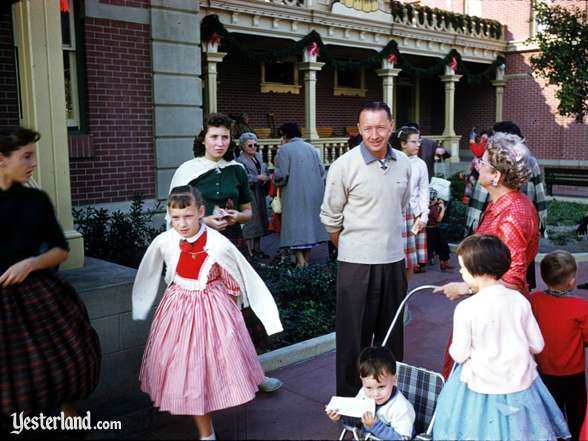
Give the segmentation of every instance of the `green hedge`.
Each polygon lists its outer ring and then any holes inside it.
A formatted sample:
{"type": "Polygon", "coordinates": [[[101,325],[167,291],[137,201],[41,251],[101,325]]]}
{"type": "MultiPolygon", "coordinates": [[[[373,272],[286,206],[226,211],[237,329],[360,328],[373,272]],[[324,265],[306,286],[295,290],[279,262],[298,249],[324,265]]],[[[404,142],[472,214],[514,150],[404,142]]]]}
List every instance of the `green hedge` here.
{"type": "Polygon", "coordinates": [[[332,332],[335,328],[336,288],[336,262],[313,263],[302,269],[296,268],[289,263],[278,263],[270,265],[255,265],[257,271],[271,291],[278,306],[282,323],[284,328],[283,332],[270,337],[270,345],[268,350],[279,348],[332,332]]]}

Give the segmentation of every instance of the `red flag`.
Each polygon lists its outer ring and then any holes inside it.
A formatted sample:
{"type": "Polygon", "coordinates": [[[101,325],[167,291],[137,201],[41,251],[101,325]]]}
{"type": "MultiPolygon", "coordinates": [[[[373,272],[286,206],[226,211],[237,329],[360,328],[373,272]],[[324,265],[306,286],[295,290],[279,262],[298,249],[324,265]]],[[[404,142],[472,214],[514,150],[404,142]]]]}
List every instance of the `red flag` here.
{"type": "Polygon", "coordinates": [[[451,62],[450,60],[449,66],[454,72],[454,74],[457,70],[458,64],[456,57],[452,57],[451,62]]]}
{"type": "Polygon", "coordinates": [[[390,53],[387,58],[387,61],[391,64],[395,64],[397,60],[397,56],[393,53],[390,53]]]}
{"type": "Polygon", "coordinates": [[[69,12],[69,0],[60,0],[60,10],[65,13],[69,12]]]}

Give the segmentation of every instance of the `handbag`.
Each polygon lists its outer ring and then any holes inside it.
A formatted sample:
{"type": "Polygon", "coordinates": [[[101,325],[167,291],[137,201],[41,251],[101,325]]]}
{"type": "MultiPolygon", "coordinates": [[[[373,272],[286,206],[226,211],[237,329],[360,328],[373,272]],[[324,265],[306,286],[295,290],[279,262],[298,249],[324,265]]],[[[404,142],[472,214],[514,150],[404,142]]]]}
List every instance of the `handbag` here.
{"type": "Polygon", "coordinates": [[[430,188],[431,188],[437,191],[438,197],[446,202],[450,200],[451,190],[451,183],[449,180],[438,177],[432,177],[430,184],[430,188]]]}
{"type": "Polygon", "coordinates": [[[271,204],[272,212],[275,214],[281,214],[282,212],[282,208],[280,195],[280,191],[281,190],[277,189],[277,193],[275,197],[272,200],[271,204]]]}

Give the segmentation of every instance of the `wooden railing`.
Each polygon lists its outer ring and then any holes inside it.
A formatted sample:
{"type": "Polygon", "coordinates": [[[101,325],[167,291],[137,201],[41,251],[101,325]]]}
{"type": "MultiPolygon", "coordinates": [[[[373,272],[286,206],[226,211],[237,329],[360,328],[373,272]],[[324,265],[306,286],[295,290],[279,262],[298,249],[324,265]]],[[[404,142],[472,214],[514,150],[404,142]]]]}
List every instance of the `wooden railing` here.
{"type": "MultiPolygon", "coordinates": [[[[349,151],[348,142],[348,138],[340,137],[334,137],[330,138],[321,138],[310,143],[319,150],[320,157],[324,165],[328,166],[340,156],[349,151]]],[[[259,147],[263,160],[271,170],[274,168],[274,161],[281,144],[281,138],[267,138],[257,140],[259,147]]],[[[443,145],[444,137],[440,135],[425,136],[438,141],[440,145],[443,145]]]]}
{"type": "MultiPolygon", "coordinates": [[[[340,156],[349,150],[347,142],[347,138],[322,138],[321,139],[312,141],[312,145],[319,150],[321,160],[325,166],[329,165],[340,156]]],[[[278,138],[271,138],[267,139],[258,139],[258,142],[263,159],[270,169],[274,168],[275,157],[281,144],[281,140],[278,138]]]]}

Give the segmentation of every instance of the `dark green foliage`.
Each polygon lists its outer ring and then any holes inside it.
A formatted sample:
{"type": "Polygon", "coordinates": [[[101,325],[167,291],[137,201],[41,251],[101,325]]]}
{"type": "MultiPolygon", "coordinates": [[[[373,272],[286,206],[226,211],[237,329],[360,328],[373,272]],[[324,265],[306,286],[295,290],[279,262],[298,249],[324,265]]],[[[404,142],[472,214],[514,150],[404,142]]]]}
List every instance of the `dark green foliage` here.
{"type": "Polygon", "coordinates": [[[76,228],[84,237],[84,243],[86,255],[131,267],[137,268],[147,248],[155,236],[166,229],[162,226],[158,229],[151,226],[155,211],[143,212],[143,201],[141,195],[133,196],[129,213],[124,213],[118,210],[110,213],[105,209],[97,209],[93,207],[86,207],[82,209],[73,209],[73,217],[76,228]]]}
{"type": "Polygon", "coordinates": [[[543,2],[535,1],[536,20],[541,29],[530,42],[538,44],[540,51],[538,55],[531,58],[531,65],[534,72],[547,80],[549,84],[559,86],[555,96],[559,99],[558,111],[561,115],[575,117],[577,122],[581,123],[588,111],[588,11],[574,7],[550,6],[543,2]]]}
{"type": "Polygon", "coordinates": [[[452,199],[462,200],[464,195],[465,183],[463,172],[457,172],[447,178],[451,183],[451,195],[452,199]]]}
{"type": "Polygon", "coordinates": [[[269,350],[281,347],[333,332],[335,328],[336,288],[336,262],[314,263],[302,269],[294,268],[290,263],[282,263],[264,266],[258,265],[256,269],[274,296],[279,309],[284,331],[271,337],[269,350]]]}
{"type": "Polygon", "coordinates": [[[570,226],[577,225],[588,210],[588,204],[554,200],[548,201],[548,209],[547,224],[555,226],[570,226]]]}
{"type": "Polygon", "coordinates": [[[440,228],[447,241],[451,243],[460,243],[464,236],[467,207],[462,203],[460,199],[452,199],[448,204],[444,218],[440,228]]]}

